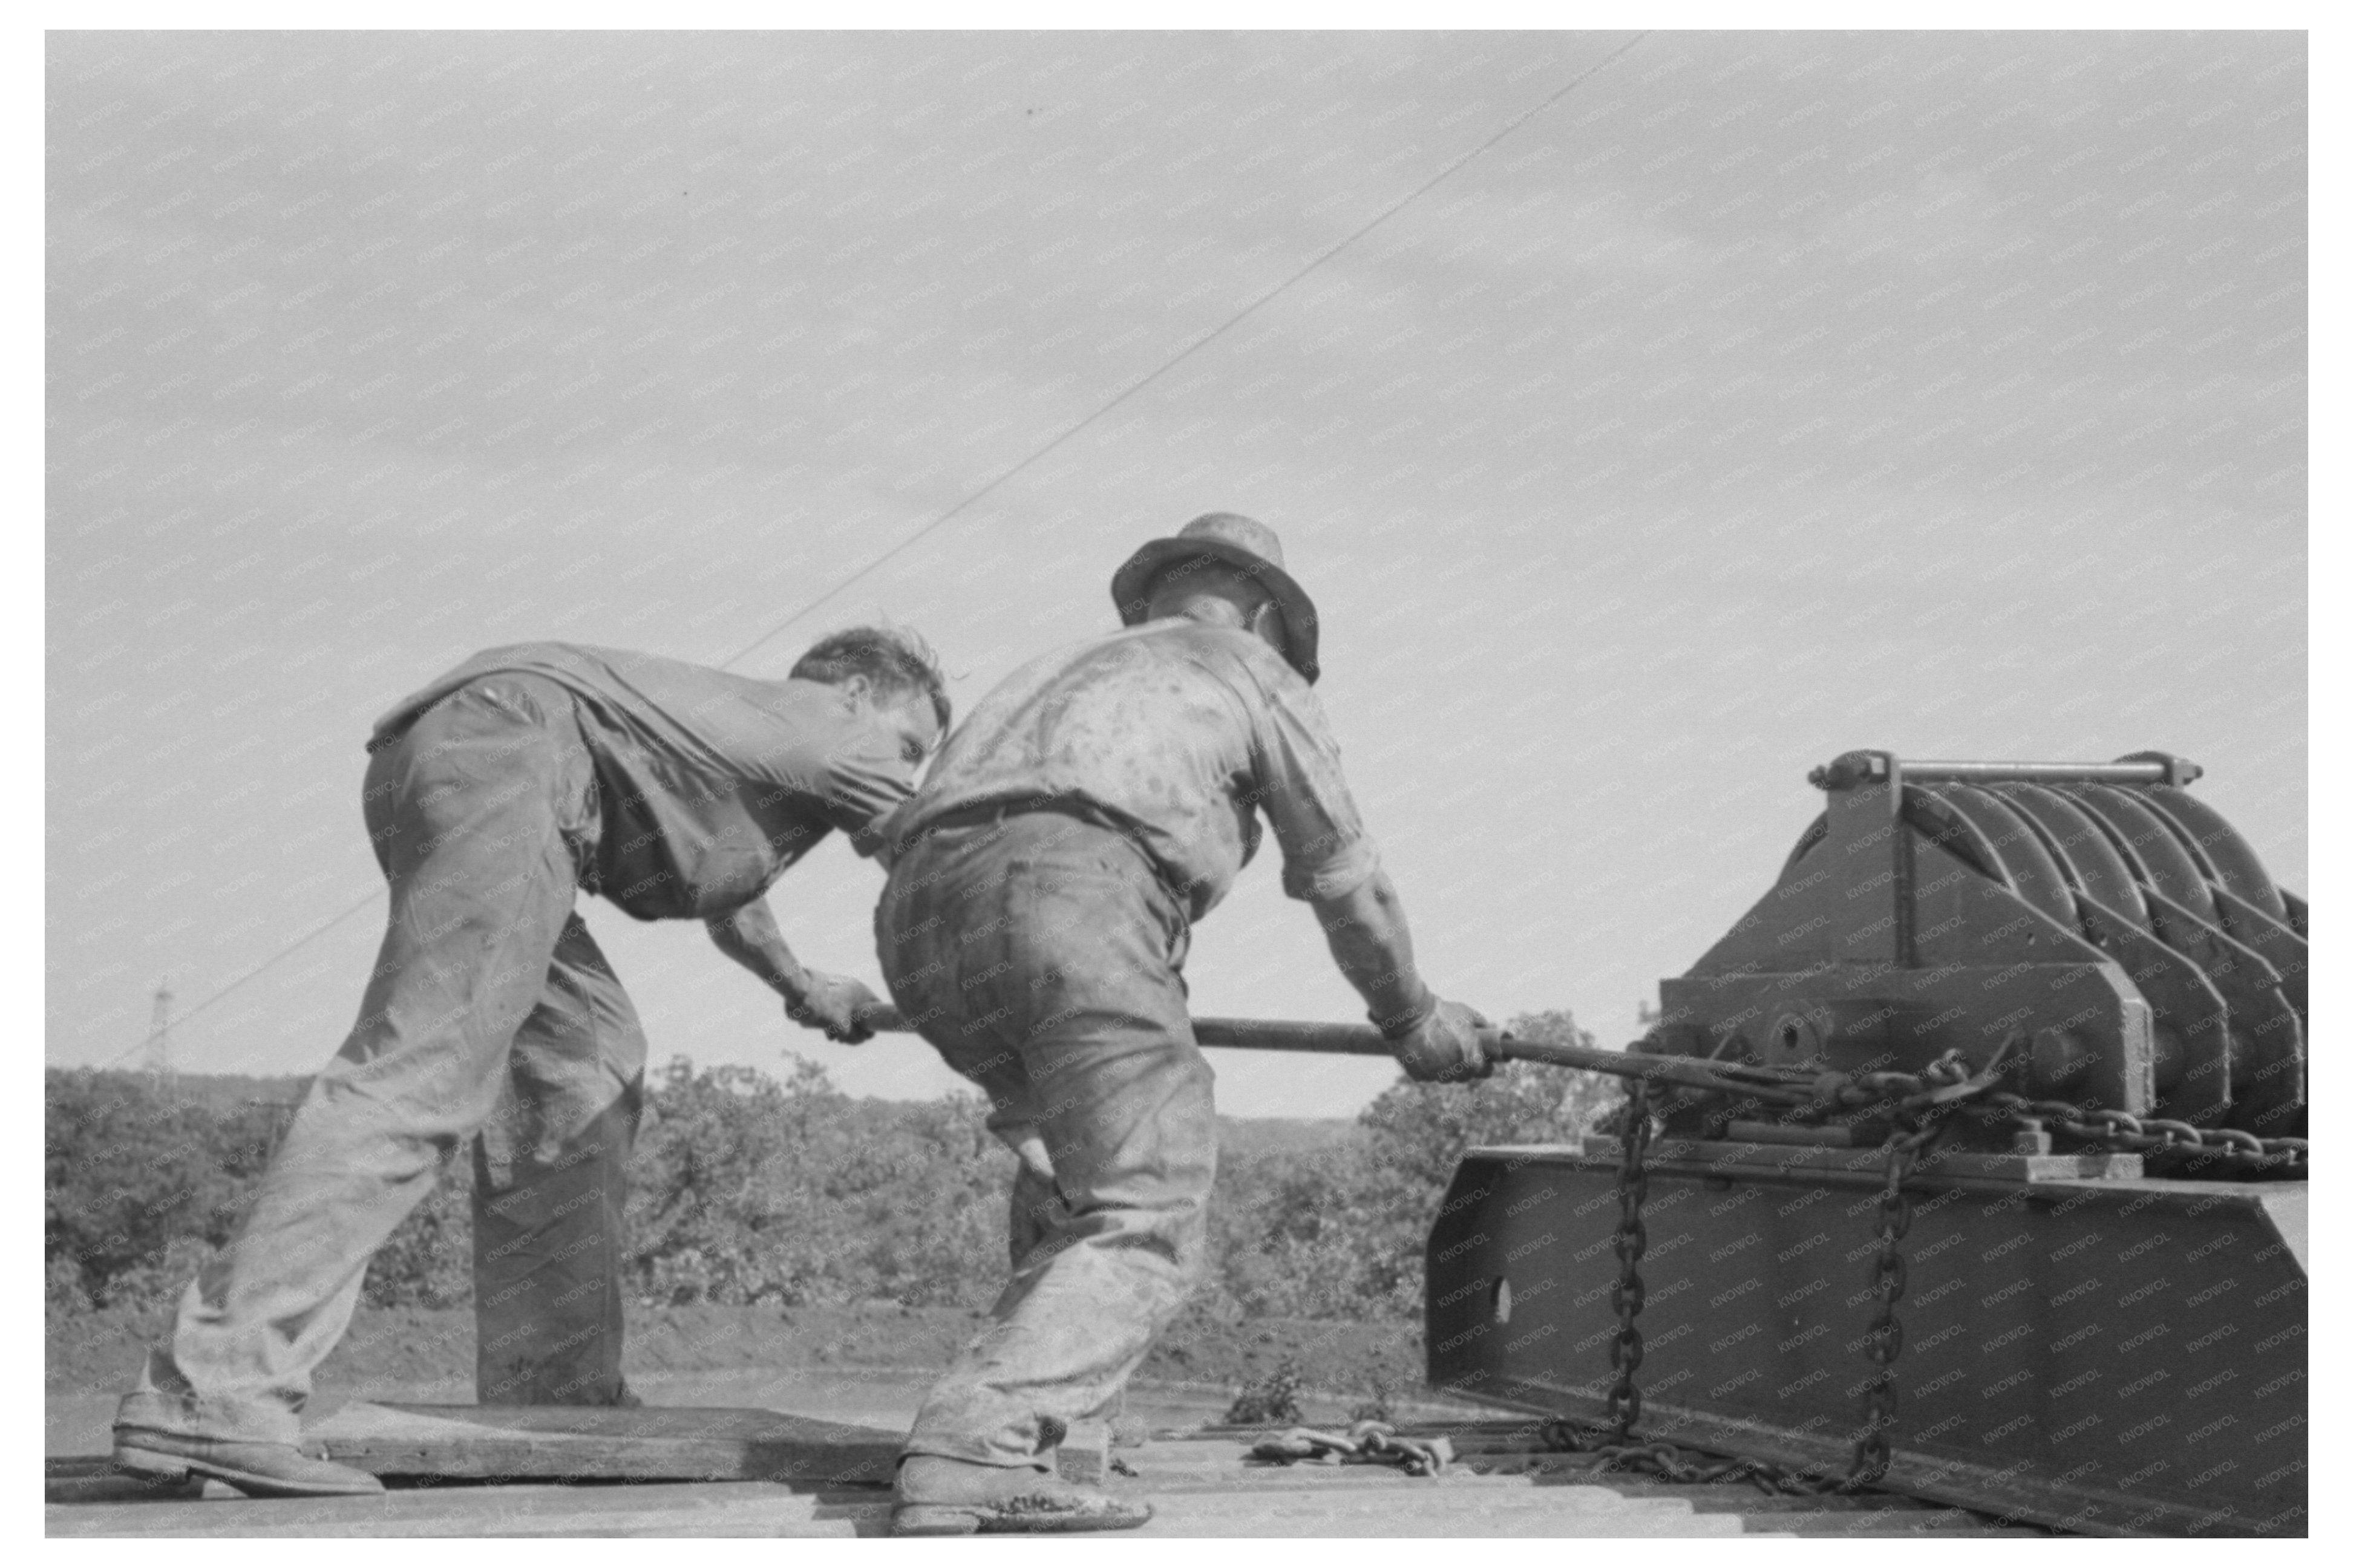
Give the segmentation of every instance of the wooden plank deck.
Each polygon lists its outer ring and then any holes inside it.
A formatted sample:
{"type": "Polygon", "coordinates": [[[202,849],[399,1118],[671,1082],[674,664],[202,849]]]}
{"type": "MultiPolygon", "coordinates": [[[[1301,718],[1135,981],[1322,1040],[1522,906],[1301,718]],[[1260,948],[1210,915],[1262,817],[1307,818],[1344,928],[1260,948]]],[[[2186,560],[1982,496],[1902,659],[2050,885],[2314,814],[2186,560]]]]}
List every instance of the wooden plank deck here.
{"type": "Polygon", "coordinates": [[[556,1406],[512,1407],[349,1402],[304,1431],[328,1458],[384,1477],[485,1479],[759,1480],[889,1485],[902,1437],[899,1431],[758,1409],[661,1406],[624,1409],[556,1406]]]}
{"type": "MultiPolygon", "coordinates": [[[[1568,1461],[1477,1459],[1440,1478],[1411,1479],[1382,1467],[1247,1464],[1244,1436],[1204,1434],[1120,1451],[1138,1474],[1114,1485],[1152,1500],[1156,1516],[1138,1535],[1181,1537],[1651,1538],[1783,1534],[1945,1538],[2040,1532],[1991,1530],[1971,1514],[1895,1500],[1769,1500],[1750,1488],[1676,1488],[1615,1476],[1599,1482],[1568,1461]]],[[[101,1459],[54,1461],[46,1531],[55,1537],[547,1536],[730,1536],[868,1537],[887,1534],[891,1492],[881,1481],[849,1484],[821,1479],[723,1481],[398,1485],[380,1497],[298,1500],[246,1500],[222,1487],[153,1489],[105,1477],[101,1459]]]]}

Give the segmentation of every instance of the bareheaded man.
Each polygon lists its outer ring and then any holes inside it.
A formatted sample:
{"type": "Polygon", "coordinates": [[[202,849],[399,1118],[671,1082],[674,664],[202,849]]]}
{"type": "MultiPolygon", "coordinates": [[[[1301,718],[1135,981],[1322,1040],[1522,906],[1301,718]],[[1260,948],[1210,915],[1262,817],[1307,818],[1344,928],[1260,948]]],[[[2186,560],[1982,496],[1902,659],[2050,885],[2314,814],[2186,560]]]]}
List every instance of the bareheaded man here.
{"type": "Polygon", "coordinates": [[[646,1043],[630,1002],[574,906],[577,890],[599,892],[635,918],[702,920],[717,946],[782,995],[788,1018],[854,1043],[879,999],[855,980],[804,969],[783,941],[763,895],[833,827],[871,855],[880,817],[902,803],[951,714],[936,660],[919,638],[895,630],[853,629],[823,638],[778,682],[640,654],[549,642],[479,654],[396,706],[375,727],[363,816],[390,889],[389,924],[353,1032],[305,1095],[230,1242],[183,1295],[171,1343],[156,1349],[115,1419],[115,1462],[140,1475],[215,1477],[258,1496],[378,1491],[374,1476],[304,1455],[295,1446],[312,1373],[347,1328],[370,1258],[428,1191],[460,1144],[472,1139],[479,1397],[484,1404],[632,1404],[621,1383],[620,1242],[627,1162],[643,1101],[646,1043]]]}
{"type": "Polygon", "coordinates": [[[921,793],[885,825],[892,870],[876,918],[881,967],[900,1009],[955,1068],[987,1093],[992,1130],[1020,1156],[1012,1201],[1012,1275],[986,1327],[928,1394],[901,1459],[894,1531],[908,1534],[1128,1528],[1150,1518],[1149,1506],[1050,1478],[1051,1450],[1072,1422],[1105,1417],[1152,1342],[1201,1276],[1216,1147],[1212,1075],[1192,1034],[1182,973],[1191,926],[1218,904],[1260,845],[1262,811],[1282,852],[1284,891],[1313,905],[1335,960],[1414,1079],[1449,1080],[1484,1076],[1477,1013],[1433,995],[1417,973],[1404,911],[1345,785],[1337,750],[1315,697],[1317,617],[1269,528],[1221,512],[1138,550],[1111,584],[1125,630],[1064,647],[1025,665],[983,700],[936,760],[921,793]]]}

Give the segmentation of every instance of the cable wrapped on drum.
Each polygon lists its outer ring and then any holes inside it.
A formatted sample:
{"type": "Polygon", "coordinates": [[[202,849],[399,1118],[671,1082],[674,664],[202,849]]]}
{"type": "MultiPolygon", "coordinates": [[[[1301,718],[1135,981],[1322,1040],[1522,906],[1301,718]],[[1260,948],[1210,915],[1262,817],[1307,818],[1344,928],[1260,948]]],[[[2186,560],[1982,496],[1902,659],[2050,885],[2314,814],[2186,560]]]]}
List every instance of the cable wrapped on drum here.
{"type": "Polygon", "coordinates": [[[2172,828],[2145,803],[2126,791],[2102,784],[2071,785],[2063,792],[2105,826],[2143,882],[2211,923],[2215,918],[2213,897],[2204,876],[2172,828]]]}
{"type": "Polygon", "coordinates": [[[2230,1079],[2234,1104],[2227,1124],[2263,1136],[2279,1136],[2305,1105],[2306,1049],[2304,1019],[2286,994],[2280,970],[2258,950],[2225,930],[2215,893],[2173,827],[2150,805],[2128,791],[2098,784],[2067,786],[2063,792],[2102,825],[2147,890],[2156,932],[2171,947],[2200,965],[2229,1007],[2230,1079]]]}
{"type": "Polygon", "coordinates": [[[2176,828],[2189,846],[2202,858],[2211,875],[2219,884],[2284,924],[2288,911],[2280,890],[2251,846],[2224,817],[2211,805],[2188,791],[2168,785],[2151,785],[2139,793],[2147,805],[2176,828]]]}
{"type": "Polygon", "coordinates": [[[2016,783],[1996,785],[1994,793],[2042,830],[2045,847],[2078,892],[2097,900],[2103,907],[2147,931],[2150,917],[2138,881],[2106,834],[2076,803],[2042,784],[2016,783]]]}
{"type": "Polygon", "coordinates": [[[1929,786],[1934,795],[1969,822],[1996,854],[2008,882],[2022,900],[2071,932],[2081,934],[2082,925],[2068,882],[2031,826],[2016,810],[1989,791],[1972,784],[1956,784],[1929,786]]]}
{"type": "Polygon", "coordinates": [[[2155,937],[2143,891],[2105,831],[2069,799],[2043,786],[2016,783],[1995,785],[1993,792],[2033,827],[2075,892],[2077,910],[2086,935],[2122,966],[2151,1007],[2158,1114],[2206,1127],[2223,1118],[2232,1103],[2230,1064],[2235,1054],[2226,1002],[2198,964],[2155,937]]]}
{"type": "Polygon", "coordinates": [[[2291,922],[2289,901],[2242,837],[2211,806],[2180,790],[2154,785],[2139,796],[2176,832],[2210,880],[2219,924],[2237,940],[2256,950],[2279,973],[2281,990],[2296,1012],[2309,1039],[2308,977],[2310,944],[2291,922]]]}

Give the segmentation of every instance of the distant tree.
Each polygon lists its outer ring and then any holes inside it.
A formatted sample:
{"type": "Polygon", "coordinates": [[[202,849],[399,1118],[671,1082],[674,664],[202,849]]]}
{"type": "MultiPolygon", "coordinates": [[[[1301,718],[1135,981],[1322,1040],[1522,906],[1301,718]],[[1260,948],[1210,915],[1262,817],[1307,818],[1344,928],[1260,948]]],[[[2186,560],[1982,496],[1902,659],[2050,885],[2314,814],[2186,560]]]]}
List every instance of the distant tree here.
{"type": "Polygon", "coordinates": [[[801,1060],[785,1083],[744,1067],[697,1069],[680,1058],[661,1074],[653,1095],[654,1117],[632,1172],[631,1268],[640,1295],[663,1302],[838,1302],[885,1297],[913,1305],[980,1305],[995,1295],[1006,1275],[1004,1205],[1012,1156],[983,1131],[980,1103],[961,1094],[913,1107],[853,1100],[840,1092],[818,1065],[801,1060]]]}
{"type": "MultiPolygon", "coordinates": [[[[748,1067],[698,1068],[680,1058],[650,1076],[648,1119],[631,1168],[625,1269],[632,1294],[651,1303],[839,1303],[881,1298],[915,1305],[985,1306],[1003,1286],[1010,1155],[985,1128],[986,1105],[967,1093],[914,1105],[850,1099],[815,1064],[798,1060],[783,1081],[748,1067]]],[[[1590,1075],[1514,1062],[1475,1085],[1395,1084],[1341,1137],[1242,1139],[1221,1163],[1209,1210],[1212,1270],[1197,1309],[1226,1321],[1248,1314],[1345,1319],[1406,1316],[1419,1310],[1424,1239],[1456,1163],[1475,1144],[1566,1142],[1619,1100],[1612,1082],[1590,1075]]],[[[47,1301],[50,1312],[166,1305],[230,1233],[280,1129],[291,1085],[225,1086],[185,1078],[175,1103],[137,1074],[52,1071],[47,1075],[47,1301]]],[[[363,1298],[373,1305],[456,1306],[471,1300],[470,1163],[461,1155],[371,1261],[363,1298]]],[[[1508,1026],[1522,1037],[1592,1043],[1567,1012],[1515,1016],[1508,1026]]]]}
{"type": "MultiPolygon", "coordinates": [[[[1467,1149],[1482,1144],[1570,1142],[1620,1099],[1611,1081],[1599,1075],[1517,1061],[1502,1064],[1490,1079],[1461,1085],[1426,1085],[1399,1079],[1358,1117],[1360,1137],[1325,1152],[1267,1154],[1221,1168],[1213,1210],[1218,1291],[1244,1312],[1315,1317],[1409,1316],[1419,1310],[1424,1243],[1454,1170],[1467,1149]]],[[[1505,1027],[1523,1038],[1589,1046],[1594,1042],[1565,1010],[1514,1016],[1505,1027]]]]}
{"type": "Polygon", "coordinates": [[[218,1108],[176,1102],[143,1075],[81,1069],[45,1073],[45,1253],[51,1279],[77,1279],[90,1299],[103,1305],[120,1278],[142,1266],[160,1266],[174,1241],[185,1238],[216,1247],[228,1239],[250,1182],[266,1161],[271,1143],[272,1121],[265,1108],[243,1106],[218,1108]]]}
{"type": "MultiPolygon", "coordinates": [[[[1465,1152],[1473,1146],[1575,1142],[1592,1123],[1596,1114],[1623,1100],[1614,1081],[1604,1075],[1524,1061],[1506,1061],[1488,1079],[1461,1085],[1425,1085],[1401,1080],[1379,1096],[1358,1118],[1372,1133],[1374,1158],[1407,1180],[1441,1192],[1465,1152]]],[[[1513,1016],[1505,1031],[1523,1039],[1593,1047],[1596,1039],[1564,1009],[1513,1016]]]]}
{"type": "Polygon", "coordinates": [[[768,1293],[767,1280],[774,1268],[770,1234],[791,1217],[776,1205],[761,1176],[783,1133],[805,1131],[813,1110],[807,1105],[788,1106],[784,1087],[753,1068],[727,1066],[697,1070],[685,1058],[677,1058],[656,1079],[651,1094],[653,1112],[633,1163],[628,1218],[630,1257],[638,1291],[648,1299],[675,1303],[746,1301],[768,1293]]]}

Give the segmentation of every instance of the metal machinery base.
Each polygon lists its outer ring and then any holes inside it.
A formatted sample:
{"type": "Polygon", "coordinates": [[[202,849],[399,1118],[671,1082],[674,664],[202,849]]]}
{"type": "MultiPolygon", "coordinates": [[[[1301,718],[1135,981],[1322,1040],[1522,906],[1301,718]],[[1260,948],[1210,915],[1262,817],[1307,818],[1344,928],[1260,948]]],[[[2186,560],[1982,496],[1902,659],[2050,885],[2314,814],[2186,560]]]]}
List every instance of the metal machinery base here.
{"type": "MultiPolygon", "coordinates": [[[[2306,1190],[2304,1183],[2144,1180],[2136,1155],[1958,1152],[1931,1157],[1914,1178],[1894,1461],[1884,1489],[2091,1534],[2296,1536],[2306,1531],[2306,1190]]],[[[1647,1165],[1642,1436],[1841,1473],[1858,1421],[1880,1162],[1879,1151],[1674,1138],[1654,1143],[1647,1165]]],[[[1514,1409],[1596,1415],[1608,1384],[1618,1202],[1618,1140],[1595,1137],[1583,1146],[1476,1149],[1459,1168],[1429,1245],[1426,1339],[1431,1385],[1514,1409]]]]}

